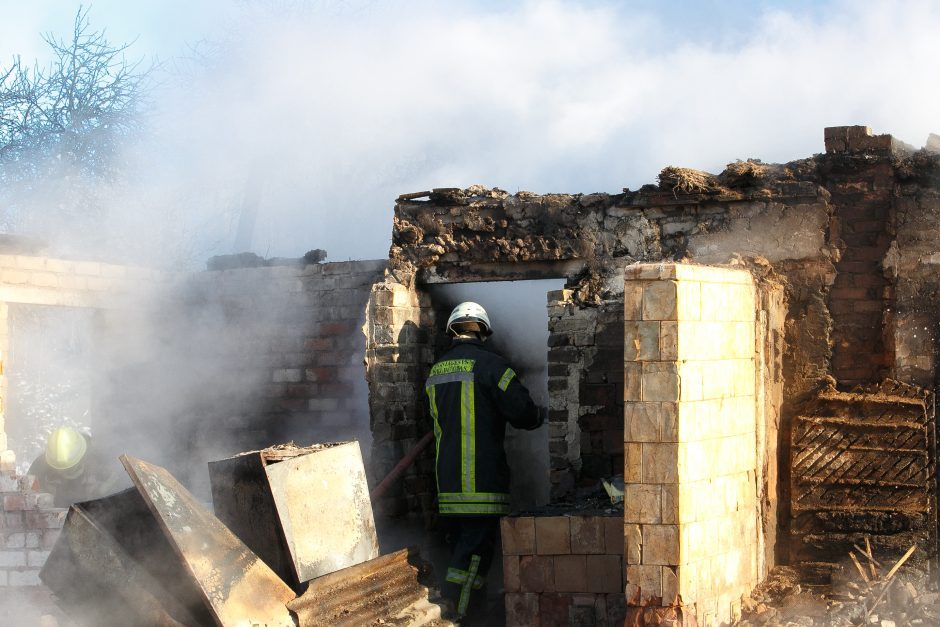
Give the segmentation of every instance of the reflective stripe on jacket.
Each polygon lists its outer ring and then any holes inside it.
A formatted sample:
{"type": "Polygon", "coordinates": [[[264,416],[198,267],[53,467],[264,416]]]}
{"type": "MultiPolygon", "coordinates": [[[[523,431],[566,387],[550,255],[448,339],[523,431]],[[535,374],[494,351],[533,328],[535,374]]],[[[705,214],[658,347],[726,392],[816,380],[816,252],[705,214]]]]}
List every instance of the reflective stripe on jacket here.
{"type": "Polygon", "coordinates": [[[506,360],[488,349],[479,340],[456,340],[450,350],[433,366],[426,385],[436,443],[436,468],[439,512],[448,515],[501,515],[509,512],[509,470],[503,444],[506,423],[521,429],[536,429],[541,422],[538,410],[528,392],[506,360]]]}

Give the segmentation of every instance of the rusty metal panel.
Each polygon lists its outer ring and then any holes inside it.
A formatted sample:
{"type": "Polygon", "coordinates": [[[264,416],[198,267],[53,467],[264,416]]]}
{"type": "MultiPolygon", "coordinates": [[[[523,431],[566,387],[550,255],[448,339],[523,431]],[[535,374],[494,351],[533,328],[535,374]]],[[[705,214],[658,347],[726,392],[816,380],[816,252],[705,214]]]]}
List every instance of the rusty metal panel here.
{"type": "Polygon", "coordinates": [[[219,625],[248,625],[253,624],[293,626],[294,622],[285,604],[296,596],[289,587],[263,562],[164,469],[124,454],[120,459],[135,485],[198,589],[215,623],[219,625]]]}
{"type": "Polygon", "coordinates": [[[448,625],[452,623],[441,620],[440,607],[428,601],[428,589],[419,582],[423,566],[415,549],[405,549],[312,580],[304,594],[288,604],[289,608],[296,613],[301,627],[338,626],[355,627],[374,624],[393,625],[448,625]]]}
{"type": "Polygon", "coordinates": [[[213,502],[220,519],[227,524],[274,569],[284,573],[284,563],[291,565],[290,576],[284,580],[299,590],[306,581],[377,557],[379,553],[377,536],[364,468],[358,441],[302,447],[284,445],[244,454],[210,464],[210,476],[213,486],[213,502]],[[254,516],[259,516],[258,522],[248,523],[243,521],[254,516]]]}
{"type": "Polygon", "coordinates": [[[846,393],[829,390],[820,393],[794,420],[791,436],[791,550],[795,562],[841,560],[855,543],[868,535],[877,548],[890,552],[902,552],[915,542],[926,550],[922,554],[930,559],[936,555],[936,496],[934,470],[936,461],[933,397],[924,390],[891,381],[846,393]]]}
{"type": "Polygon", "coordinates": [[[191,612],[166,589],[164,583],[145,570],[141,563],[135,560],[105,528],[90,516],[83,503],[71,507],[61,534],[42,569],[40,576],[46,585],[56,594],[59,604],[65,607],[77,624],[98,625],[125,625],[194,626],[205,624],[207,616],[199,612],[202,606],[196,606],[196,613],[191,612]]]}

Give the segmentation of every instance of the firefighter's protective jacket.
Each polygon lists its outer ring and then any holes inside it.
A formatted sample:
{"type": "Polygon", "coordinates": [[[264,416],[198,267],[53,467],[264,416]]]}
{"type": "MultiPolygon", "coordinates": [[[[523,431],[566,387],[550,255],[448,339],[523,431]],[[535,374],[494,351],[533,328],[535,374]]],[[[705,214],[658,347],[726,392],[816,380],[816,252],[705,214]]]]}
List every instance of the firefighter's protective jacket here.
{"type": "Polygon", "coordinates": [[[506,360],[488,349],[478,340],[458,339],[432,369],[426,385],[436,442],[436,472],[440,514],[448,515],[501,515],[509,512],[509,471],[503,443],[507,423],[516,428],[532,430],[541,425],[541,418],[538,409],[506,360]]]}

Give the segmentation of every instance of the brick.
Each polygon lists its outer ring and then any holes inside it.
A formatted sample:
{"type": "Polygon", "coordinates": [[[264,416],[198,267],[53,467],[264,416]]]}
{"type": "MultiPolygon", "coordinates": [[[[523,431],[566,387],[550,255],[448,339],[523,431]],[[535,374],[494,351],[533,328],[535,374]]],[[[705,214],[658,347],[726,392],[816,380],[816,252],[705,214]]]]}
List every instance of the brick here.
{"type": "Polygon", "coordinates": [[[677,316],[677,290],[675,281],[657,281],[647,285],[643,295],[642,310],[643,320],[649,321],[676,320],[677,316]]]}
{"type": "Polygon", "coordinates": [[[539,616],[539,595],[535,594],[520,593],[508,593],[505,600],[506,604],[506,627],[530,627],[541,624],[541,620],[539,616]]]}
{"type": "Polygon", "coordinates": [[[679,563],[679,538],[678,525],[644,525],[643,532],[644,539],[642,557],[642,564],[676,565],[679,563]]]}
{"type": "Polygon", "coordinates": [[[624,401],[641,401],[642,371],[642,365],[638,362],[627,362],[624,366],[624,378],[623,397],[624,401]]]}
{"type": "Polygon", "coordinates": [[[626,570],[626,598],[630,604],[642,604],[650,598],[662,596],[662,574],[660,565],[627,565],[626,570]]]}
{"type": "Polygon", "coordinates": [[[521,588],[520,569],[520,558],[515,555],[503,555],[503,566],[504,588],[506,592],[519,592],[521,588]]]}
{"type": "Polygon", "coordinates": [[[26,511],[26,526],[30,529],[47,529],[60,528],[63,526],[67,512],[67,508],[55,508],[47,510],[26,511]]]}
{"type": "Polygon", "coordinates": [[[586,560],[586,568],[589,575],[587,591],[591,592],[606,593],[618,592],[623,590],[623,570],[622,559],[620,555],[587,555],[586,560]]]}
{"type": "Polygon", "coordinates": [[[554,583],[556,591],[563,592],[587,592],[587,579],[586,556],[582,555],[558,555],[554,557],[554,583]]]}
{"type": "Polygon", "coordinates": [[[642,480],[646,483],[658,483],[663,484],[676,483],[678,479],[678,443],[661,443],[651,442],[643,444],[642,455],[642,480]]]}
{"type": "Polygon", "coordinates": [[[679,397],[679,378],[676,364],[669,362],[650,362],[642,364],[641,397],[643,401],[677,401],[679,397]]]}
{"type": "Polygon", "coordinates": [[[531,517],[503,517],[501,521],[501,533],[503,553],[507,555],[530,555],[536,553],[535,540],[535,519],[531,517]]]}
{"type": "Polygon", "coordinates": [[[3,547],[9,549],[26,549],[26,532],[14,532],[4,534],[4,540],[3,547]]]}
{"type": "Polygon", "coordinates": [[[624,481],[628,484],[639,484],[642,480],[642,443],[634,443],[626,442],[624,445],[624,481]]]}
{"type": "Polygon", "coordinates": [[[623,530],[625,558],[626,564],[640,564],[642,557],[642,546],[643,542],[641,525],[635,524],[626,524],[623,530]]]}
{"type": "Polygon", "coordinates": [[[625,505],[625,521],[629,523],[660,523],[662,519],[661,505],[662,499],[660,486],[653,484],[626,484],[625,489],[624,501],[625,505]]]}
{"type": "Polygon", "coordinates": [[[572,596],[565,594],[542,594],[539,599],[539,613],[540,625],[544,627],[561,627],[570,625],[570,616],[569,612],[572,604],[572,596]]]}
{"type": "Polygon", "coordinates": [[[642,320],[642,304],[644,289],[646,284],[642,282],[630,281],[625,281],[624,302],[625,306],[624,313],[624,320],[642,320]]]}
{"type": "Polygon", "coordinates": [[[610,627],[618,626],[624,624],[626,616],[626,598],[622,590],[616,594],[608,594],[606,597],[607,625],[610,627]]]}
{"type": "Polygon", "coordinates": [[[550,517],[535,517],[536,552],[540,555],[548,555],[567,554],[571,552],[569,518],[565,516],[554,516],[550,517]]]}
{"type": "Polygon", "coordinates": [[[41,568],[48,558],[51,551],[37,550],[26,551],[27,565],[30,567],[41,568]]]}
{"type": "Polygon", "coordinates": [[[660,359],[660,323],[656,321],[625,321],[624,326],[624,345],[623,357],[629,361],[647,361],[660,359]]]}
{"type": "Polygon", "coordinates": [[[624,555],[624,522],[622,516],[605,516],[600,518],[602,519],[605,532],[605,553],[611,554],[624,555]]]}
{"type": "Polygon", "coordinates": [[[3,496],[3,510],[7,512],[18,511],[27,509],[27,502],[25,494],[9,494],[3,496]]]}
{"type": "Polygon", "coordinates": [[[605,531],[603,523],[603,518],[599,517],[570,516],[571,554],[601,554],[605,552],[605,531]]]}
{"type": "Polygon", "coordinates": [[[669,566],[662,566],[662,572],[663,605],[670,605],[676,602],[679,594],[679,584],[675,569],[669,566]]]}
{"type": "Polygon", "coordinates": [[[13,587],[38,586],[43,585],[39,577],[39,569],[31,570],[12,570],[8,572],[8,586],[13,587]]]}
{"type": "Polygon", "coordinates": [[[525,592],[551,592],[555,590],[554,583],[554,556],[530,555],[519,557],[519,571],[520,591],[525,592]]]}
{"type": "Polygon", "coordinates": [[[20,550],[2,550],[0,553],[0,567],[5,568],[23,567],[27,565],[26,555],[27,555],[26,551],[20,550]]]}
{"type": "Polygon", "coordinates": [[[2,525],[0,525],[0,529],[17,531],[26,529],[26,524],[22,511],[15,511],[13,512],[7,512],[2,514],[2,525]]]}

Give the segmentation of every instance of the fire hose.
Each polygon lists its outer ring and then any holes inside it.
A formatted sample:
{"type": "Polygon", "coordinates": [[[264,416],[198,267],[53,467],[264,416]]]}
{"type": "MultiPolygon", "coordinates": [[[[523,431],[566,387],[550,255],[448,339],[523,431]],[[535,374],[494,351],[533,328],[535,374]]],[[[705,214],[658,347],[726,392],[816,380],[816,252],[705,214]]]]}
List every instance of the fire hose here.
{"type": "Polygon", "coordinates": [[[387,475],[372,491],[371,496],[371,501],[374,502],[380,499],[395,483],[406,470],[413,465],[420,453],[433,441],[434,437],[433,432],[428,432],[419,440],[387,475]]]}

